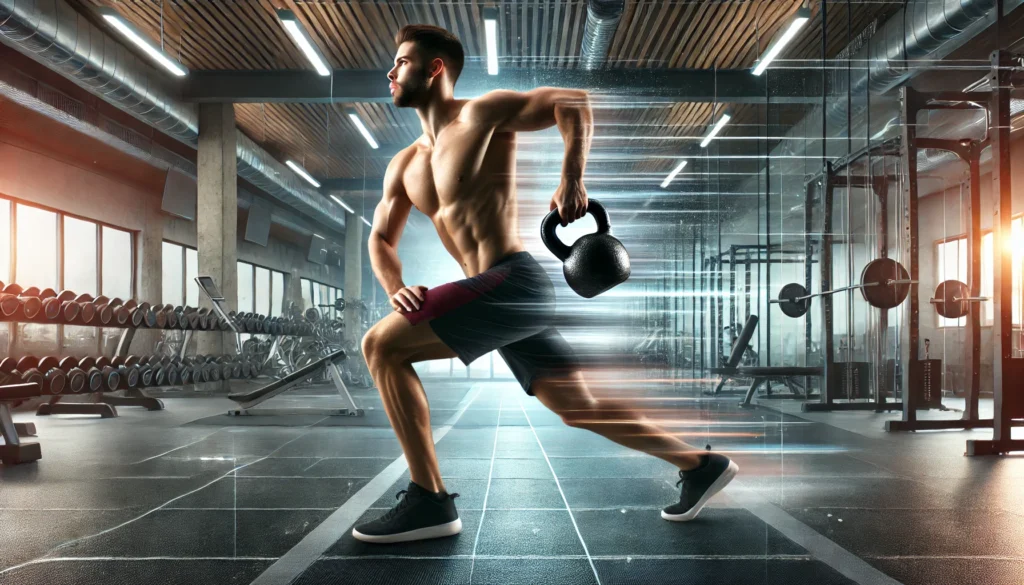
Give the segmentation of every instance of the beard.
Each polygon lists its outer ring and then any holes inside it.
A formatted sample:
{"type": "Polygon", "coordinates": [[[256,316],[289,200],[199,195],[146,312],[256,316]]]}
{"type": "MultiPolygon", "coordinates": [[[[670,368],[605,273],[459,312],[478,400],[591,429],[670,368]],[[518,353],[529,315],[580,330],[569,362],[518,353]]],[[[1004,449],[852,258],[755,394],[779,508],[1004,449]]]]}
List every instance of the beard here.
{"type": "Polygon", "coordinates": [[[395,82],[397,88],[393,96],[393,102],[396,107],[416,107],[426,102],[429,92],[426,76],[421,77],[417,76],[402,83],[395,82]]]}

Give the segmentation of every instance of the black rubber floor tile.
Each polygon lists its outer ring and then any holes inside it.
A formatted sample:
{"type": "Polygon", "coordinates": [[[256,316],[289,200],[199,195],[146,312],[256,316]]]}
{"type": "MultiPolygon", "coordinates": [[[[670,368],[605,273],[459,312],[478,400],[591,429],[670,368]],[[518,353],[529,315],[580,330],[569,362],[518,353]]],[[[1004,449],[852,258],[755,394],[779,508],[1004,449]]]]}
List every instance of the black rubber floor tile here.
{"type": "Polygon", "coordinates": [[[853,581],[847,579],[823,563],[809,560],[743,560],[739,559],[695,560],[683,559],[677,560],[630,559],[626,560],[594,560],[602,585],[736,585],[790,585],[799,584],[828,585],[856,585],[853,581]]]}
{"type": "MultiPolygon", "coordinates": [[[[136,517],[140,513],[130,510],[22,510],[0,509],[0,525],[6,528],[0,532],[0,570],[41,557],[60,544],[79,538],[100,532],[136,517]]],[[[3,583],[4,576],[0,574],[0,583],[3,583]]]]}
{"type": "Polygon", "coordinates": [[[1024,557],[1024,518],[1006,511],[981,508],[964,509],[869,509],[814,508],[789,510],[790,514],[823,535],[855,554],[873,556],[975,556],[1024,557]]]}
{"type": "Polygon", "coordinates": [[[340,506],[367,483],[367,479],[329,478],[281,478],[263,477],[257,478],[229,477],[220,480],[194,493],[173,502],[169,507],[177,508],[336,508],[340,506]]]}
{"type": "Polygon", "coordinates": [[[930,557],[915,559],[867,559],[871,564],[905,585],[1019,585],[1024,582],[1024,562],[1019,557],[1010,559],[972,558],[952,558],[930,557]]]}
{"type": "Polygon", "coordinates": [[[689,522],[672,522],[661,519],[659,510],[612,510],[574,511],[579,530],[592,555],[751,555],[806,554],[805,550],[744,509],[705,508],[697,519],[689,522]]]}
{"type": "Polygon", "coordinates": [[[662,480],[646,478],[626,479],[603,478],[599,479],[559,479],[560,483],[571,508],[625,507],[634,506],[654,506],[663,507],[679,501],[680,489],[673,484],[679,479],[670,477],[662,480]]]}
{"type": "Polygon", "coordinates": [[[326,559],[318,561],[293,582],[294,585],[349,585],[358,584],[463,585],[469,582],[470,566],[471,561],[467,559],[378,559],[369,557],[361,559],[326,559]]]}
{"type": "Polygon", "coordinates": [[[553,479],[554,476],[547,462],[542,458],[515,459],[507,458],[496,458],[494,462],[494,467],[492,475],[492,479],[553,479]]]}
{"type": "Polygon", "coordinates": [[[193,585],[197,583],[243,585],[250,583],[272,564],[274,560],[209,560],[182,559],[178,560],[152,560],[56,561],[30,565],[2,576],[4,585],[104,585],[119,584],[172,585],[193,585]]]}
{"type": "Polygon", "coordinates": [[[332,510],[240,510],[168,510],[164,508],[109,532],[75,542],[55,552],[58,557],[162,557],[261,557],[280,556],[288,551],[330,514],[332,510]]]}
{"type": "Polygon", "coordinates": [[[326,458],[316,461],[301,474],[313,477],[337,477],[370,478],[374,477],[394,462],[395,458],[385,457],[357,457],[353,458],[326,458]]]}
{"type": "Polygon", "coordinates": [[[561,556],[566,555],[581,555],[584,551],[567,511],[511,511],[489,510],[485,514],[476,553],[482,555],[516,556],[529,555],[561,556]]]}
{"type": "Polygon", "coordinates": [[[555,457],[550,458],[551,464],[559,479],[588,478],[636,478],[669,479],[676,480],[678,468],[668,462],[652,456],[643,455],[638,457],[589,457],[585,458],[555,457]]]}
{"type": "Polygon", "coordinates": [[[564,585],[592,585],[597,583],[593,569],[586,559],[478,559],[474,563],[471,583],[475,585],[535,585],[545,583],[564,585]]]}
{"type": "Polygon", "coordinates": [[[487,508],[507,509],[512,508],[553,508],[564,509],[566,505],[554,479],[495,479],[491,478],[487,501],[487,508]]]}

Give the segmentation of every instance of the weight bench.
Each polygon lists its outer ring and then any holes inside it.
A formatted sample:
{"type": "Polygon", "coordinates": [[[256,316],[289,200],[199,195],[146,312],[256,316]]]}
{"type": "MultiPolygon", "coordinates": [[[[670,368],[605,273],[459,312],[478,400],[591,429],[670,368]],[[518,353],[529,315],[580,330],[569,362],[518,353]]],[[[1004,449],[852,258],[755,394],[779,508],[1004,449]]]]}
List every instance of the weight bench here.
{"type": "MultiPolygon", "coordinates": [[[[819,367],[788,366],[774,367],[764,367],[758,366],[742,367],[738,365],[742,358],[744,350],[749,344],[758,323],[758,317],[754,315],[749,315],[724,367],[710,369],[710,373],[722,375],[721,380],[711,394],[716,395],[720,394],[725,383],[732,378],[751,378],[752,380],[739,406],[750,406],[754,394],[761,385],[772,380],[780,381],[798,395],[800,394],[796,387],[800,386],[795,379],[823,375],[823,368],[819,367]]],[[[803,394],[808,396],[811,389],[805,388],[803,394]]]]}
{"type": "Polygon", "coordinates": [[[737,369],[742,358],[745,350],[749,344],[758,323],[758,317],[755,315],[749,315],[736,341],[733,345],[730,355],[723,367],[709,369],[710,373],[723,376],[713,391],[704,393],[717,396],[722,393],[723,386],[730,378],[737,377],[742,377],[737,373],[737,369]]]}

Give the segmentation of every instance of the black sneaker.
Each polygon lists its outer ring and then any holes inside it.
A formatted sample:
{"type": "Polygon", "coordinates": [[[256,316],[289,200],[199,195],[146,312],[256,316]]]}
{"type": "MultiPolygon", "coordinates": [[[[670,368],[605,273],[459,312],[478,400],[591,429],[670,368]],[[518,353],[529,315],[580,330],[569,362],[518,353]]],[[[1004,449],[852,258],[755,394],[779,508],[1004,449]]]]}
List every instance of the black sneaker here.
{"type": "Polygon", "coordinates": [[[396,506],[377,519],[353,528],[352,536],[361,541],[375,543],[395,543],[436,538],[455,535],[461,532],[462,524],[453,501],[460,494],[435,494],[410,481],[408,489],[399,491],[395,498],[402,498],[396,506]]]}
{"type": "Polygon", "coordinates": [[[727,457],[717,454],[710,454],[702,457],[703,461],[700,467],[689,471],[679,471],[679,480],[675,486],[682,484],[680,502],[664,508],[661,513],[662,518],[671,521],[689,521],[696,518],[707,501],[726,486],[736,476],[739,467],[727,457]]]}

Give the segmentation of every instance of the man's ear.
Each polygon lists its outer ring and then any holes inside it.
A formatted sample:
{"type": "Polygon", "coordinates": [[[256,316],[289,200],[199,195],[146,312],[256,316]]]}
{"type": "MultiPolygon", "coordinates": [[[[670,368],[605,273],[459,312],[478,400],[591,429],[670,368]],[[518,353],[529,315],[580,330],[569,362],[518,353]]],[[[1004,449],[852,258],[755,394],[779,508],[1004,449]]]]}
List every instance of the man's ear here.
{"type": "Polygon", "coordinates": [[[439,57],[433,59],[430,63],[430,68],[429,70],[431,78],[442,75],[444,73],[445,67],[443,60],[439,57]]]}

